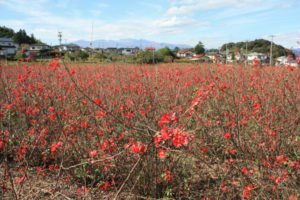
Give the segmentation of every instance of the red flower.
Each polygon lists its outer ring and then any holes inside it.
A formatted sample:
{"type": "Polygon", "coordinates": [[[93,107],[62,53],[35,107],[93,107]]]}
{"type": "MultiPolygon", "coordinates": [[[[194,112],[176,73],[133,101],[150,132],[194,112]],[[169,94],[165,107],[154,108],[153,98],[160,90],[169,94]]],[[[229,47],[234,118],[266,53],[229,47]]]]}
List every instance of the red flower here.
{"type": "Polygon", "coordinates": [[[96,156],[97,152],[96,150],[89,152],[89,155],[92,157],[96,156]]]}
{"type": "Polygon", "coordinates": [[[251,197],[251,195],[249,191],[250,190],[244,190],[244,194],[243,194],[245,199],[247,199],[251,197]]]}
{"type": "Polygon", "coordinates": [[[289,158],[282,155],[281,156],[277,156],[277,162],[280,163],[285,163],[289,158]]]}
{"type": "Polygon", "coordinates": [[[164,126],[161,130],[161,135],[164,140],[168,140],[169,138],[167,127],[164,126]]]}
{"type": "Polygon", "coordinates": [[[159,149],[158,153],[161,158],[165,158],[165,151],[163,149],[159,149]]]}
{"type": "Polygon", "coordinates": [[[203,154],[207,154],[207,150],[204,146],[201,151],[203,154]]]}
{"type": "Polygon", "coordinates": [[[160,126],[161,126],[166,123],[169,123],[170,121],[169,115],[166,113],[164,113],[160,120],[161,121],[157,124],[160,126]]]}
{"type": "Polygon", "coordinates": [[[292,200],[296,200],[298,198],[294,195],[290,195],[289,199],[292,200]]]}
{"type": "Polygon", "coordinates": [[[231,136],[230,132],[228,132],[224,134],[224,138],[228,140],[229,138],[230,140],[231,136]]]}
{"type": "Polygon", "coordinates": [[[229,150],[232,155],[235,155],[235,150],[231,147],[230,146],[230,150],[229,150]]]}
{"type": "Polygon", "coordinates": [[[227,189],[226,185],[225,187],[224,184],[221,184],[221,189],[222,191],[226,191],[227,189]]]}
{"type": "Polygon", "coordinates": [[[54,112],[55,110],[55,108],[53,107],[49,107],[49,109],[47,109],[51,112],[54,112]]]}
{"type": "Polygon", "coordinates": [[[137,145],[133,145],[130,149],[132,153],[137,154],[139,151],[139,147],[137,145]]]}

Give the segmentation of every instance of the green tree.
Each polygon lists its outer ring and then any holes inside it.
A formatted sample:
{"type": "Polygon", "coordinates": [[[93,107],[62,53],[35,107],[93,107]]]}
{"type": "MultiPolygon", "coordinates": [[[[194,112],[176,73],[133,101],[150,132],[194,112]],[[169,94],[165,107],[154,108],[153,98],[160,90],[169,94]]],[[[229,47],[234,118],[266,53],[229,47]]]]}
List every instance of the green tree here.
{"type": "Polygon", "coordinates": [[[196,54],[203,54],[205,51],[203,43],[202,43],[200,40],[196,46],[195,46],[194,50],[196,54]]]}
{"type": "Polygon", "coordinates": [[[164,57],[170,57],[175,58],[175,53],[166,46],[166,47],[163,48],[158,50],[157,53],[158,54],[164,57]]]}
{"type": "Polygon", "coordinates": [[[208,49],[207,52],[219,52],[219,49],[208,49]]]}
{"type": "Polygon", "coordinates": [[[137,63],[143,64],[144,63],[151,64],[153,63],[153,59],[154,59],[154,63],[162,62],[164,61],[164,57],[160,54],[159,54],[156,52],[154,52],[154,55],[152,51],[148,51],[148,50],[145,51],[141,50],[137,55],[137,60],[136,58],[137,63]]]}
{"type": "Polygon", "coordinates": [[[20,29],[19,31],[14,34],[12,38],[13,38],[14,41],[20,45],[21,44],[31,44],[38,43],[41,41],[36,40],[33,34],[30,35],[32,36],[28,36],[25,30],[24,29],[20,29]]]}
{"type": "Polygon", "coordinates": [[[180,51],[180,48],[179,47],[175,47],[173,51],[175,54],[180,51]]]}
{"type": "Polygon", "coordinates": [[[15,59],[19,61],[20,60],[24,57],[23,56],[21,52],[17,52],[15,56],[14,57],[15,59]]]}
{"type": "Polygon", "coordinates": [[[12,38],[14,35],[15,34],[13,29],[8,28],[4,26],[0,26],[0,37],[8,38],[12,38]]]}

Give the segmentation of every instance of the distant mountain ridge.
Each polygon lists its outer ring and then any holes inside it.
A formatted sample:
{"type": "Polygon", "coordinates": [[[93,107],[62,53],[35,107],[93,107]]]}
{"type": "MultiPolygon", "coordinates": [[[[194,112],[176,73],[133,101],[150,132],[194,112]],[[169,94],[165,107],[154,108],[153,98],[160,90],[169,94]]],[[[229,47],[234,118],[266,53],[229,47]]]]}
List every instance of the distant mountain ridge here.
{"type": "MultiPolygon", "coordinates": [[[[94,40],[92,43],[93,48],[107,48],[111,47],[118,48],[131,48],[138,47],[143,49],[147,47],[154,47],[157,49],[163,48],[166,46],[170,48],[170,49],[174,49],[175,47],[179,47],[180,49],[187,48],[192,48],[194,47],[189,45],[183,44],[179,44],[163,43],[159,43],[157,42],[140,39],[141,40],[135,39],[121,39],[119,40],[94,40]]],[[[76,44],[82,47],[90,47],[90,41],[80,40],[71,43],[76,44]]]]}
{"type": "Polygon", "coordinates": [[[300,54],[300,48],[296,49],[293,49],[293,52],[297,54],[300,54]]]}

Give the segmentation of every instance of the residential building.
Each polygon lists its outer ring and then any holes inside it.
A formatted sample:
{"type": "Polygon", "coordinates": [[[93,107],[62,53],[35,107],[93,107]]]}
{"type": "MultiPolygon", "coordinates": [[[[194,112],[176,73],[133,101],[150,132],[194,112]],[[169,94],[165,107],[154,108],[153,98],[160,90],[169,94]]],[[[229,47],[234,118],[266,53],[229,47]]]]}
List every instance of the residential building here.
{"type": "Polygon", "coordinates": [[[113,47],[109,47],[111,48],[106,48],[104,51],[104,53],[109,55],[118,54],[118,49],[113,47]]]}
{"type": "Polygon", "coordinates": [[[30,46],[29,50],[32,51],[36,51],[47,50],[51,49],[49,48],[51,47],[46,44],[41,44],[43,43],[39,44],[34,44],[30,45],[30,46]]]}
{"type": "Polygon", "coordinates": [[[17,48],[18,50],[18,45],[15,43],[14,42],[11,38],[0,38],[0,55],[4,56],[8,55],[12,55],[16,54],[17,48]]]}
{"type": "Polygon", "coordinates": [[[196,62],[194,63],[208,63],[210,59],[209,57],[204,55],[205,54],[199,54],[197,55],[196,55],[189,60],[196,62]]]}
{"type": "Polygon", "coordinates": [[[79,46],[75,44],[64,44],[66,45],[62,45],[58,46],[59,51],[71,51],[69,52],[79,51],[81,49],[80,46],[79,46]]]}
{"type": "Polygon", "coordinates": [[[259,61],[265,61],[267,59],[267,55],[266,55],[262,53],[259,53],[256,52],[248,54],[247,60],[249,61],[253,61],[255,59],[259,61]]]}
{"type": "Polygon", "coordinates": [[[210,62],[217,63],[221,63],[224,57],[225,59],[226,55],[227,54],[222,55],[221,53],[215,52],[207,52],[205,55],[209,58],[210,62]]]}
{"type": "Polygon", "coordinates": [[[190,59],[194,57],[195,55],[196,57],[196,54],[190,50],[186,49],[185,49],[178,51],[176,55],[178,58],[183,58],[190,59]]]}
{"type": "Polygon", "coordinates": [[[95,48],[94,51],[95,53],[99,53],[103,54],[104,53],[104,49],[102,48],[95,48]]]}
{"type": "Polygon", "coordinates": [[[276,65],[287,65],[288,63],[288,57],[286,56],[282,56],[277,58],[276,59],[276,65]]]}
{"type": "Polygon", "coordinates": [[[122,48],[121,53],[123,55],[128,55],[137,54],[138,53],[140,49],[137,47],[135,48],[122,48]]]}

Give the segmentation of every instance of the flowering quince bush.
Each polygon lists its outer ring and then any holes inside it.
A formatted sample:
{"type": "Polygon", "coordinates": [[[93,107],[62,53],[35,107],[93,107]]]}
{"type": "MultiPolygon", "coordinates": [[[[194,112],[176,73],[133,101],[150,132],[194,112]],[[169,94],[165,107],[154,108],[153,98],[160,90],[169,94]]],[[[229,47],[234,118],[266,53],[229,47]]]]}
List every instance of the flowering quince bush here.
{"type": "Polygon", "coordinates": [[[300,160],[300,69],[294,68],[259,66],[256,62],[253,66],[164,64],[160,65],[124,65],[116,64],[100,65],[92,64],[66,65],[57,58],[48,64],[18,64],[7,66],[1,63],[0,101],[0,195],[5,199],[39,199],[44,198],[81,199],[159,199],[163,198],[180,199],[298,199],[300,184],[299,174],[300,160]]]}

